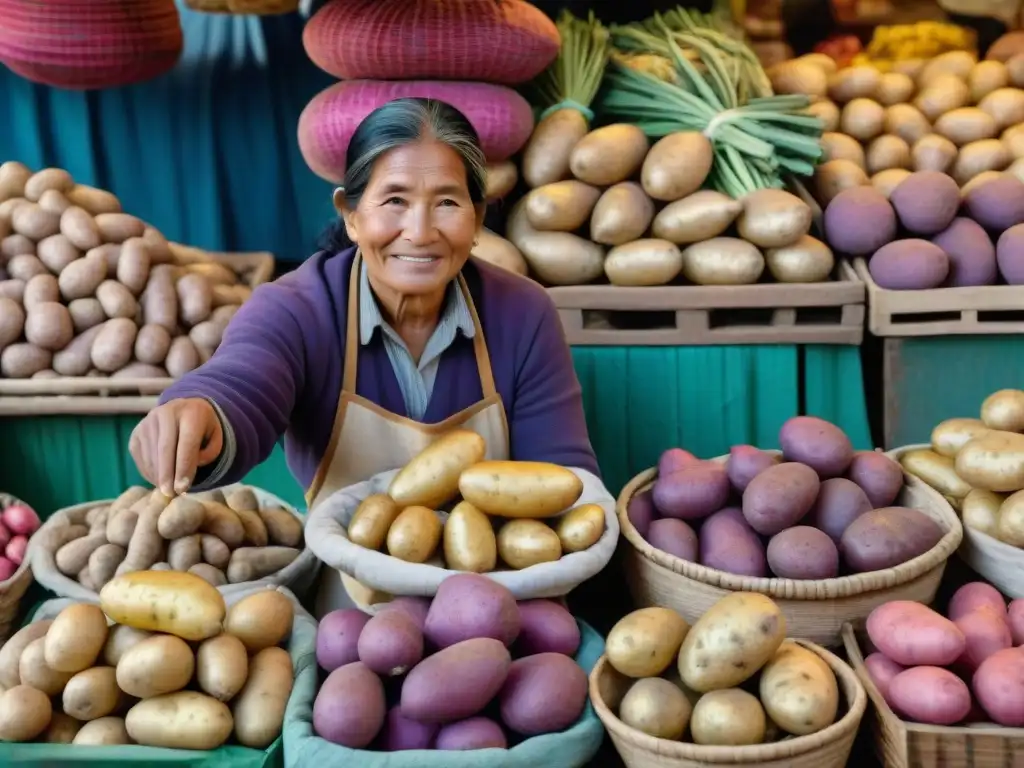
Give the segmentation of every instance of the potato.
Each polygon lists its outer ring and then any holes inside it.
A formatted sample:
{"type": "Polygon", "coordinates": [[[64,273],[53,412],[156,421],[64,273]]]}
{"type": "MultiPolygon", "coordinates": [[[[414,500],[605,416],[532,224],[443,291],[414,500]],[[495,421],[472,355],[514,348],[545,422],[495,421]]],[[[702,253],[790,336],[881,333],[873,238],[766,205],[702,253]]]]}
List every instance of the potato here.
{"type": "Polygon", "coordinates": [[[26,648],[35,640],[43,638],[52,624],[52,620],[42,620],[33,622],[23,627],[12,635],[4,644],[0,645],[0,689],[10,689],[20,684],[20,659],[26,648]]]}
{"type": "Polygon", "coordinates": [[[864,572],[882,570],[907,562],[931,550],[943,537],[944,531],[934,520],[918,510],[901,507],[889,507],[864,513],[851,523],[844,533],[840,542],[840,550],[848,567],[855,572],[864,572]]]}
{"type": "Polygon", "coordinates": [[[188,573],[140,571],[116,577],[100,591],[100,606],[103,612],[115,622],[146,630],[169,633],[190,641],[199,641],[220,633],[226,610],[224,599],[218,591],[197,576],[188,573]]]}
{"type": "Polygon", "coordinates": [[[768,249],[765,254],[765,261],[769,271],[776,281],[786,283],[805,283],[826,281],[834,268],[835,262],[832,252],[826,244],[809,235],[805,235],[789,246],[768,249]]]}
{"type": "Polygon", "coordinates": [[[387,751],[430,748],[446,751],[458,750],[462,751],[482,749],[507,749],[508,743],[502,726],[487,717],[477,716],[445,725],[439,728],[430,724],[420,724],[401,716],[399,706],[390,711],[402,720],[406,732],[403,736],[403,741],[396,745],[390,714],[382,736],[382,743],[387,751]]]}
{"type": "Polygon", "coordinates": [[[827,99],[821,99],[812,103],[806,108],[806,112],[810,115],[817,118],[821,121],[824,132],[833,132],[838,129],[840,117],[840,111],[838,107],[835,103],[827,99]]]}
{"type": "Polygon", "coordinates": [[[56,278],[48,274],[38,274],[27,281],[22,299],[24,309],[30,311],[41,305],[46,305],[59,302],[60,296],[56,278]]]}
{"type": "Polygon", "coordinates": [[[722,746],[736,746],[758,744],[764,741],[767,727],[764,709],[756,697],[740,689],[730,688],[710,692],[701,697],[694,706],[690,721],[691,736],[695,744],[722,746]]]}
{"type": "Polygon", "coordinates": [[[97,370],[108,373],[114,372],[128,364],[132,357],[137,328],[133,320],[122,317],[109,320],[103,324],[102,329],[96,336],[91,349],[91,358],[93,365],[97,370]]]}
{"type": "Polygon", "coordinates": [[[48,727],[39,738],[43,743],[62,744],[68,744],[72,743],[83,723],[62,712],[54,712],[48,727]]]}
{"type": "Polygon", "coordinates": [[[759,683],[759,694],[769,718],[786,732],[795,735],[805,735],[817,732],[832,724],[836,718],[839,702],[839,690],[835,675],[827,663],[815,653],[791,641],[782,643],[779,649],[763,668],[759,683]]]}
{"type": "MultiPolygon", "coordinates": [[[[955,472],[967,484],[974,487],[997,492],[1013,492],[1024,488],[1024,435],[1004,431],[992,430],[976,437],[965,444],[957,454],[955,462],[955,472]]],[[[962,498],[966,493],[957,496],[962,498]]]]}
{"type": "Polygon", "coordinates": [[[71,318],[66,307],[56,302],[41,302],[30,307],[24,324],[24,332],[26,340],[40,349],[55,351],[63,349],[73,339],[74,331],[71,318]]]}
{"type": "Polygon", "coordinates": [[[199,531],[205,520],[206,514],[206,508],[202,503],[188,496],[179,496],[171,501],[159,514],[157,528],[162,537],[169,540],[190,536],[199,531]]]}
{"type": "Polygon", "coordinates": [[[840,119],[840,131],[860,141],[869,141],[882,133],[885,122],[886,109],[872,99],[860,97],[848,102],[842,109],[840,119]]]}
{"type": "Polygon", "coordinates": [[[96,326],[86,330],[71,340],[69,344],[53,355],[51,363],[54,371],[63,376],[85,376],[93,367],[91,356],[92,346],[102,330],[102,326],[96,326]]]}
{"type": "Polygon", "coordinates": [[[909,600],[897,600],[880,605],[869,614],[866,624],[867,634],[875,648],[892,660],[904,666],[945,666],[953,663],[966,649],[965,637],[953,622],[924,605],[909,600]]]}
{"type": "Polygon", "coordinates": [[[629,677],[642,678],[657,676],[666,670],[674,661],[691,629],[687,622],[676,612],[666,608],[650,607],[636,610],[619,620],[608,633],[605,652],[609,662],[616,671],[629,677]]]}
{"type": "Polygon", "coordinates": [[[449,577],[442,582],[430,606],[424,622],[424,635],[430,643],[439,648],[445,648],[474,637],[488,637],[500,640],[506,645],[512,645],[520,631],[521,622],[514,598],[508,590],[485,576],[466,573],[449,577]]]}
{"type": "Polygon", "coordinates": [[[1024,492],[1018,492],[1007,497],[999,509],[994,535],[1000,540],[1017,547],[1024,547],[1024,492]]]}
{"type": "Polygon", "coordinates": [[[675,740],[680,739],[688,726],[692,710],[691,704],[679,688],[667,680],[659,678],[646,678],[635,681],[620,702],[618,716],[627,725],[656,738],[675,740]]]}
{"type": "Polygon", "coordinates": [[[954,76],[941,76],[936,78],[926,86],[921,87],[912,104],[928,119],[934,121],[943,114],[967,105],[970,101],[970,89],[964,81],[954,76]]]}
{"type": "MultiPolygon", "coordinates": [[[[198,367],[203,361],[203,355],[190,338],[186,336],[174,338],[169,346],[165,362],[169,375],[173,378],[179,378],[198,367]]],[[[207,351],[207,357],[211,354],[207,351]]]]}
{"type": "Polygon", "coordinates": [[[591,131],[581,138],[572,149],[569,161],[569,169],[574,177],[583,182],[597,186],[610,186],[634,176],[649,155],[649,143],[645,134],[636,126],[629,124],[611,124],[591,131]]]}
{"type": "Polygon", "coordinates": [[[150,698],[184,689],[191,679],[195,668],[195,658],[189,645],[174,635],[158,634],[139,642],[124,652],[116,667],[118,686],[127,693],[138,698],[150,698]]]}
{"type": "Polygon", "coordinates": [[[893,678],[906,669],[879,652],[871,654],[864,659],[865,670],[883,698],[888,702],[888,689],[893,678]]]}
{"type": "Polygon", "coordinates": [[[139,509],[133,508],[112,512],[108,517],[106,532],[107,538],[109,542],[125,547],[129,545],[138,521],[139,509]]]}
{"type": "Polygon", "coordinates": [[[156,266],[151,269],[150,278],[142,298],[142,303],[144,323],[148,325],[160,325],[173,334],[176,330],[178,314],[176,289],[171,268],[167,266],[156,266]]]}
{"type": "Polygon", "coordinates": [[[45,693],[25,685],[16,685],[0,695],[0,740],[11,742],[27,742],[35,739],[47,729],[52,717],[52,707],[49,699],[45,693]]]}
{"type": "Polygon", "coordinates": [[[101,746],[127,745],[130,741],[123,718],[110,716],[96,719],[82,725],[75,735],[72,743],[76,745],[101,746]]]}
{"type": "Polygon", "coordinates": [[[388,531],[402,509],[388,494],[381,493],[369,496],[359,504],[348,525],[347,531],[349,539],[354,543],[372,550],[379,550],[385,542],[388,531]]]}
{"type": "MultiPolygon", "coordinates": [[[[202,547],[202,535],[196,534],[169,541],[167,548],[167,561],[173,571],[186,571],[203,560],[202,547]]],[[[230,558],[230,553],[228,552],[224,561],[225,567],[230,558]]]]}
{"type": "Polygon", "coordinates": [[[844,67],[829,78],[828,93],[831,100],[840,104],[844,104],[856,98],[870,96],[877,92],[881,77],[877,69],[869,66],[844,67]]]}
{"type": "Polygon", "coordinates": [[[844,190],[869,184],[869,180],[865,172],[862,168],[851,161],[845,160],[830,160],[816,167],[814,174],[813,183],[815,197],[821,205],[827,205],[844,190]]]}
{"type": "Polygon", "coordinates": [[[839,574],[839,554],[836,544],[828,534],[812,526],[795,526],[775,534],[769,542],[766,552],[767,560],[772,572],[780,578],[797,579],[823,579],[836,578],[839,574]]]}
{"type": "Polygon", "coordinates": [[[963,499],[960,503],[960,511],[962,520],[965,527],[997,538],[999,513],[1006,496],[982,489],[972,489],[963,499]]]}
{"type": "Polygon", "coordinates": [[[32,172],[24,165],[16,161],[7,161],[0,165],[0,199],[16,198],[24,195],[26,184],[32,176],[32,172]]]}
{"type": "MultiPolygon", "coordinates": [[[[313,706],[312,719],[314,733],[330,742],[355,749],[365,748],[376,738],[384,722],[386,711],[385,691],[379,678],[359,661],[339,667],[330,673],[318,692],[313,706]]],[[[424,695],[423,710],[429,712],[434,702],[430,695],[424,695]]],[[[449,676],[439,678],[442,683],[441,688],[449,688],[454,681],[449,676]]],[[[446,703],[450,700],[438,696],[439,701],[446,703]]],[[[501,682],[491,688],[496,692],[501,682]]],[[[507,672],[510,660],[504,666],[507,672]]],[[[501,672],[502,681],[506,672],[501,672]]],[[[484,659],[474,659],[479,662],[484,659]]]]}
{"type": "Polygon", "coordinates": [[[559,653],[541,653],[514,661],[509,669],[507,679],[502,687],[499,700],[502,721],[512,732],[525,736],[562,731],[578,720],[587,702],[587,675],[573,659],[559,653]]]}
{"type": "Polygon", "coordinates": [[[24,235],[32,240],[37,242],[60,232],[60,215],[45,209],[36,203],[27,203],[12,210],[10,218],[12,227],[16,233],[24,235]]]}
{"type": "Polygon", "coordinates": [[[855,138],[844,133],[832,132],[826,132],[821,135],[822,163],[837,160],[845,160],[853,163],[862,169],[866,169],[866,160],[864,148],[855,138]]]}
{"type": "Polygon", "coordinates": [[[127,652],[136,645],[153,636],[151,632],[135,629],[126,625],[116,624],[110,628],[107,639],[102,652],[102,659],[106,665],[116,667],[127,652]]]}
{"type": "Polygon", "coordinates": [[[766,469],[780,462],[780,457],[749,445],[737,445],[731,447],[728,459],[726,463],[727,475],[734,489],[742,493],[752,479],[766,469]]]}
{"type": "Polygon", "coordinates": [[[942,456],[954,458],[963,445],[975,437],[988,431],[989,427],[979,419],[954,418],[943,421],[933,429],[931,436],[931,445],[934,452],[942,456]]]}
{"type": "Polygon", "coordinates": [[[227,706],[213,698],[193,691],[179,691],[139,702],[129,710],[125,719],[126,729],[131,739],[141,745],[182,749],[211,750],[220,746],[230,737],[234,725],[231,713],[227,706]]]}
{"type": "Polygon", "coordinates": [[[988,171],[1001,171],[1007,168],[1014,159],[1004,143],[998,139],[985,139],[967,144],[961,148],[950,175],[962,186],[983,172],[988,171]]]}
{"type": "Polygon", "coordinates": [[[0,240],[0,255],[8,257],[6,268],[9,276],[15,279],[27,280],[38,274],[44,274],[45,267],[37,258],[32,255],[35,251],[33,241],[23,235],[17,234],[12,234],[0,240]]]}
{"type": "Polygon", "coordinates": [[[518,181],[518,170],[516,164],[510,160],[487,164],[486,200],[489,202],[501,200],[513,191],[518,181]]]}
{"type": "Polygon", "coordinates": [[[920,666],[900,673],[891,680],[888,689],[888,701],[898,715],[918,722],[936,725],[952,725],[961,721],[967,716],[971,708],[970,691],[965,683],[949,671],[932,666],[920,666]]]}
{"type": "Polygon", "coordinates": [[[458,487],[464,499],[487,514],[513,518],[545,518],[555,516],[571,506],[579,498],[583,488],[582,481],[571,471],[559,466],[542,462],[510,461],[479,461],[463,471],[458,479],[458,487]]]}
{"type": "Polygon", "coordinates": [[[687,280],[698,285],[745,285],[757,282],[764,270],[765,264],[763,256],[754,245],[744,240],[728,237],[718,237],[690,245],[682,251],[682,274],[687,280]]]}
{"type": "Polygon", "coordinates": [[[601,194],[600,189],[576,180],[565,180],[535,188],[525,198],[526,214],[531,226],[538,231],[561,231],[570,232],[579,228],[587,222],[601,194]]]}
{"type": "MultiPolygon", "coordinates": [[[[700,190],[681,199],[668,204],[654,217],[652,229],[653,236],[679,245],[695,243],[718,236],[725,232],[743,210],[742,203],[714,190],[700,190]]],[[[643,235],[643,231],[630,239],[636,239],[643,235]]],[[[592,223],[592,233],[596,225],[592,223]]]]}
{"type": "Polygon", "coordinates": [[[528,519],[516,519],[505,522],[497,532],[497,553],[510,568],[521,569],[548,562],[553,562],[559,559],[562,553],[561,544],[557,533],[541,521],[528,519]]]}
{"type": "Polygon", "coordinates": [[[107,637],[107,621],[103,611],[95,605],[87,604],[74,604],[62,610],[48,630],[45,637],[45,657],[47,665],[54,671],[76,673],[92,666],[102,650],[107,637]]]}
{"type": "Polygon", "coordinates": [[[935,132],[945,137],[958,146],[963,146],[972,142],[993,138],[998,135],[999,127],[994,118],[981,109],[974,107],[963,107],[943,114],[935,121],[934,128],[935,132]]]}
{"type": "Polygon", "coordinates": [[[358,659],[376,673],[384,677],[394,677],[403,675],[423,659],[424,653],[424,643],[422,631],[415,621],[408,613],[398,610],[392,610],[379,613],[370,619],[360,633],[357,643],[358,659]]]}
{"type": "Polygon", "coordinates": [[[37,258],[54,274],[59,274],[67,266],[81,257],[81,253],[63,234],[57,234],[40,241],[37,245],[37,258]]]}
{"type": "Polygon", "coordinates": [[[910,144],[898,136],[886,135],[881,135],[872,140],[867,149],[866,161],[868,174],[874,174],[891,169],[902,169],[909,168],[912,160],[910,144]]]}
{"type": "Polygon", "coordinates": [[[54,559],[58,569],[65,575],[72,576],[79,572],[88,565],[92,553],[107,543],[105,532],[99,532],[75,540],[65,544],[57,550],[54,559]]]}
{"type": "Polygon", "coordinates": [[[89,298],[77,299],[69,302],[68,307],[76,333],[82,333],[87,330],[101,325],[106,319],[102,307],[97,299],[90,297],[89,298]]]}
{"type": "Polygon", "coordinates": [[[442,523],[434,511],[424,506],[408,506],[396,517],[387,534],[387,552],[393,556],[408,562],[424,563],[435,553],[441,536],[442,523]]]}
{"type": "Polygon", "coordinates": [[[529,270],[528,265],[516,246],[508,240],[485,228],[479,232],[477,242],[470,254],[476,258],[520,275],[526,276],[529,270]]]}
{"type": "Polygon", "coordinates": [[[705,566],[730,573],[754,577],[762,577],[767,575],[767,566],[764,546],[758,536],[746,521],[740,509],[732,506],[716,512],[705,520],[702,526],[699,544],[699,562],[705,566]]]}
{"type": "Polygon", "coordinates": [[[704,613],[687,635],[679,652],[678,663],[681,680],[690,688],[703,693],[738,685],[754,675],[777,651],[786,635],[786,622],[778,606],[769,598],[761,594],[736,592],[725,596],[704,613]]]}
{"type": "Polygon", "coordinates": [[[737,220],[737,229],[741,238],[763,248],[776,248],[791,245],[808,233],[812,218],[810,207],[802,200],[794,195],[779,189],[760,189],[746,195],[742,201],[744,209],[737,220]]]}
{"type": "Polygon", "coordinates": [[[506,680],[511,666],[511,658],[507,649],[500,641],[492,638],[474,638],[446,647],[426,658],[412,669],[404,679],[401,690],[401,708],[406,716],[424,722],[447,722],[471,716],[479,712],[498,694],[506,680]]]}
{"type": "Polygon", "coordinates": [[[826,95],[828,88],[829,73],[814,63],[799,59],[791,59],[773,66],[766,72],[769,76],[773,92],[777,94],[804,94],[814,97],[822,97],[826,95]]]}
{"type": "Polygon", "coordinates": [[[359,635],[371,617],[357,609],[339,609],[330,612],[321,619],[316,638],[316,650],[317,662],[327,673],[358,660],[357,644],[359,635]]]}
{"type": "Polygon", "coordinates": [[[237,637],[229,634],[224,634],[202,641],[196,655],[196,674],[197,682],[201,690],[219,701],[228,702],[241,690],[248,676],[249,662],[245,646],[237,637]]]}
{"type": "Polygon", "coordinates": [[[641,238],[651,224],[655,211],[653,203],[637,182],[621,182],[606,190],[595,203],[590,220],[590,239],[598,243],[609,245],[621,245],[641,238]]]}
{"type": "Polygon", "coordinates": [[[61,694],[68,681],[75,675],[70,672],[59,672],[54,670],[45,663],[45,638],[41,637],[31,642],[23,651],[20,656],[18,670],[20,683],[37,689],[52,697],[61,694]]]}
{"type": "Polygon", "coordinates": [[[574,234],[563,232],[539,232],[530,225],[526,217],[525,200],[521,200],[513,208],[508,217],[506,228],[507,237],[521,253],[534,273],[543,281],[552,285],[578,285],[592,281],[603,273],[604,250],[602,246],[574,234]]]}
{"type": "Polygon", "coordinates": [[[518,657],[548,652],[559,653],[571,657],[577,653],[581,640],[580,628],[576,620],[568,610],[556,601],[544,599],[521,601],[518,605],[521,622],[521,630],[514,647],[518,657]]]}
{"type": "Polygon", "coordinates": [[[205,510],[205,515],[199,530],[203,533],[210,534],[217,537],[229,547],[233,549],[240,546],[244,542],[245,530],[237,514],[225,505],[217,502],[205,501],[201,504],[205,510]]]}
{"type": "Polygon", "coordinates": [[[648,238],[638,240],[611,248],[605,258],[604,269],[610,283],[621,286],[653,286],[664,285],[672,281],[682,270],[682,255],[677,246],[666,240],[648,238]]]}
{"type": "Polygon", "coordinates": [[[837,544],[845,531],[854,520],[875,507],[863,489],[851,480],[843,478],[832,478],[822,483],[814,505],[808,515],[806,522],[828,535],[837,544]]]}
{"type": "Polygon", "coordinates": [[[0,297],[0,348],[4,347],[18,339],[21,335],[25,321],[25,313],[19,303],[9,298],[0,297]]]}
{"type": "Polygon", "coordinates": [[[907,74],[896,72],[888,72],[881,75],[878,88],[875,97],[881,104],[888,106],[904,103],[910,100],[915,90],[915,83],[907,74]]]}
{"type": "Polygon", "coordinates": [[[188,569],[188,573],[195,575],[214,587],[225,586],[228,582],[227,578],[222,570],[206,563],[197,563],[188,569]]]}
{"type": "Polygon", "coordinates": [[[73,179],[67,171],[57,168],[46,168],[33,174],[24,184],[24,196],[31,201],[38,201],[46,191],[51,190],[66,192],[74,187],[73,179]]]}
{"type": "Polygon", "coordinates": [[[1020,685],[1024,677],[1024,655],[1018,647],[997,651],[984,660],[973,677],[973,690],[979,704],[996,724],[1017,728],[1024,727],[1024,686],[1020,685]]]}
{"type": "Polygon", "coordinates": [[[586,550],[596,544],[604,533],[605,529],[605,516],[603,508],[596,504],[586,504],[574,508],[565,513],[559,520],[555,530],[561,543],[563,553],[567,554],[586,550]]]}
{"type": "Polygon", "coordinates": [[[451,499],[458,491],[459,477],[462,471],[483,460],[486,448],[483,438],[471,431],[459,429],[448,432],[415,457],[394,477],[388,489],[388,494],[401,507],[415,506],[436,507],[451,499]]]}
{"type": "Polygon", "coordinates": [[[107,276],[107,269],[105,263],[97,258],[91,258],[87,257],[68,264],[61,272],[58,278],[58,282],[62,296],[67,301],[90,297],[107,276]]]}
{"type": "Polygon", "coordinates": [[[104,280],[96,290],[96,296],[102,307],[107,317],[112,318],[117,317],[134,319],[138,313],[138,305],[132,293],[121,283],[114,280],[104,280]]]}
{"type": "Polygon", "coordinates": [[[987,607],[959,617],[953,621],[965,637],[966,648],[963,654],[958,660],[958,666],[971,672],[977,669],[984,660],[999,651],[1013,646],[1012,637],[1006,614],[1005,605],[1000,604],[997,611],[987,607]]]}
{"type": "Polygon", "coordinates": [[[981,420],[985,426],[991,429],[1009,432],[1024,432],[1024,391],[1013,389],[1005,389],[996,392],[986,398],[981,407],[981,420]]]}
{"type": "Polygon", "coordinates": [[[140,504],[139,517],[128,543],[125,561],[119,568],[119,573],[150,568],[155,563],[164,560],[165,544],[158,532],[159,517],[170,501],[168,497],[164,496],[159,490],[155,490],[148,499],[140,504]]]}
{"type": "Polygon", "coordinates": [[[267,528],[270,543],[294,548],[303,542],[303,530],[301,520],[287,510],[279,508],[264,508],[257,512],[267,528]]]}
{"type": "Polygon", "coordinates": [[[815,501],[820,487],[818,476],[812,468],[804,464],[793,462],[787,462],[767,469],[752,479],[743,494],[742,504],[743,516],[754,530],[763,535],[770,536],[796,524],[809,512],[815,501]]]}
{"type": "Polygon", "coordinates": [[[900,463],[906,472],[915,476],[944,495],[959,499],[963,498],[971,489],[971,485],[958,475],[953,459],[927,449],[916,449],[904,453],[900,458],[900,463]]]}
{"type": "Polygon", "coordinates": [[[242,690],[231,706],[235,724],[235,735],[240,744],[248,747],[262,749],[266,748],[281,734],[286,706],[292,687],[294,678],[291,659],[287,651],[272,646],[259,652],[252,659],[248,677],[242,690]]]}
{"type": "Polygon", "coordinates": [[[121,699],[121,692],[118,688],[119,682],[116,678],[115,669],[109,665],[90,668],[77,673],[68,682],[63,691],[62,698],[63,711],[80,721],[87,721],[110,715],[117,707],[121,699]]]}
{"type": "Polygon", "coordinates": [[[1024,94],[1019,88],[998,88],[987,94],[978,101],[978,108],[992,118],[996,126],[997,130],[1001,131],[1024,122],[1024,94]]]}
{"type": "Polygon", "coordinates": [[[675,132],[667,135],[656,142],[646,154],[641,171],[641,182],[645,192],[655,200],[669,202],[681,199],[695,192],[702,186],[710,171],[713,157],[713,150],[710,140],[700,132],[675,132]]]}
{"type": "Polygon", "coordinates": [[[228,612],[224,625],[225,632],[238,638],[250,653],[255,653],[269,647],[281,644],[291,633],[294,616],[294,608],[291,601],[282,593],[274,589],[262,589],[237,602],[228,612]]]}
{"type": "Polygon", "coordinates": [[[462,501],[452,510],[444,524],[443,533],[443,547],[445,563],[448,568],[453,570],[482,573],[494,570],[497,560],[497,541],[489,518],[468,502],[462,501]]]}

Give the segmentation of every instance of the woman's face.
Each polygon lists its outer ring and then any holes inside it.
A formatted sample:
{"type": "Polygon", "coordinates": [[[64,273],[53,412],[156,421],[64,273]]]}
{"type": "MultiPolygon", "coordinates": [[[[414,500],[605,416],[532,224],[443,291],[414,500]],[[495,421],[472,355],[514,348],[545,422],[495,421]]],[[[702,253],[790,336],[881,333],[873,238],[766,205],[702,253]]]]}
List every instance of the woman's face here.
{"type": "Polygon", "coordinates": [[[376,160],[365,192],[354,209],[342,211],[349,237],[359,247],[372,280],[404,295],[421,295],[443,291],[467,261],[483,220],[484,205],[475,205],[470,197],[466,169],[459,155],[447,145],[430,139],[389,150],[376,160]]]}

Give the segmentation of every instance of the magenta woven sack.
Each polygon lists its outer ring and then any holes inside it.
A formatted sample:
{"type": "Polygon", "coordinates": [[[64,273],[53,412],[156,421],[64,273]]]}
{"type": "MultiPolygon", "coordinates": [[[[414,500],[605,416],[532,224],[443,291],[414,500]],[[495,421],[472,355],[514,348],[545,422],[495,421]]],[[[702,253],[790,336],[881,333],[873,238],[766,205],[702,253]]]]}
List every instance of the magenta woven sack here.
{"type": "Polygon", "coordinates": [[[495,162],[506,160],[524,145],[532,132],[534,122],[531,107],[521,95],[507,87],[485,83],[444,81],[390,81],[355,80],[340,82],[321,92],[307,105],[299,119],[298,138],[300,149],[309,167],[319,176],[334,183],[341,183],[345,169],[345,155],[350,138],[359,124],[371,111],[389,101],[404,97],[421,97],[441,100],[457,108],[467,117],[478,133],[488,161],[495,162]]]}
{"type": "Polygon", "coordinates": [[[306,25],[303,37],[306,53],[317,66],[338,78],[394,80],[407,79],[444,79],[480,81],[512,85],[526,82],[540,73],[557,56],[561,38],[553,21],[526,0],[333,0],[322,7],[306,25]]]}
{"type": "Polygon", "coordinates": [[[69,89],[97,89],[121,86],[152,79],[173,68],[184,47],[176,0],[5,0],[0,0],[0,61],[16,73],[34,82],[69,89]]]}

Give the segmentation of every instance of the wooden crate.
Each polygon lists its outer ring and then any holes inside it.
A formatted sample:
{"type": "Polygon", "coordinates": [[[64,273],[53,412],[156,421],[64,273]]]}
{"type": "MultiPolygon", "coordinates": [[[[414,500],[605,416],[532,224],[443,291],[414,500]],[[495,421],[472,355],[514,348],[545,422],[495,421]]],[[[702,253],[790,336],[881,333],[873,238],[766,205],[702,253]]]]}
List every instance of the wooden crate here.
{"type": "MultiPolygon", "coordinates": [[[[88,415],[115,414],[143,414],[155,407],[160,394],[174,379],[135,379],[95,376],[91,377],[67,377],[55,379],[0,379],[0,416],[53,415],[71,414],[88,415]]],[[[172,242],[171,249],[177,258],[185,262],[211,258],[235,271],[247,286],[254,288],[273,279],[275,263],[273,255],[265,252],[239,253],[208,252],[172,242]]]]}
{"type": "Polygon", "coordinates": [[[1024,286],[999,285],[917,290],[890,290],[879,287],[871,277],[865,259],[859,258],[854,261],[854,269],[867,288],[868,330],[877,337],[908,337],[966,335],[1024,334],[1024,286]]]}
{"type": "Polygon", "coordinates": [[[607,284],[548,288],[557,308],[570,346],[690,346],[756,344],[828,344],[859,345],[863,338],[865,287],[849,265],[840,262],[835,280],[823,283],[793,284],[768,283],[738,286],[698,286],[620,287],[607,284]]]}

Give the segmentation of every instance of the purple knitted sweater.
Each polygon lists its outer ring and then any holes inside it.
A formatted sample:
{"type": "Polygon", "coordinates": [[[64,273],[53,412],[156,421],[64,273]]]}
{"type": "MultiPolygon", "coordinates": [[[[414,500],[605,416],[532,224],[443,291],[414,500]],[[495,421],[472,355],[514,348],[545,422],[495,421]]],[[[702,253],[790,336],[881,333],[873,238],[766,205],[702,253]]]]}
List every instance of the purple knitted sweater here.
{"type": "MultiPolygon", "coordinates": [[[[235,434],[236,458],[220,483],[235,482],[268,457],[283,434],[289,468],[303,488],[309,487],[329,441],[340,393],[346,332],[348,286],[355,249],[333,254],[320,252],[293,272],[257,289],[231,322],[219,349],[207,363],[180,379],[165,391],[160,401],[199,396],[216,402],[235,434]]],[[[547,461],[600,474],[587,432],[580,387],[556,309],[547,293],[536,283],[472,258],[463,271],[480,317],[498,391],[502,397],[510,430],[511,456],[517,460],[547,461]]],[[[481,400],[482,393],[471,340],[459,335],[442,357],[424,423],[437,423],[481,400]]],[[[368,346],[360,346],[357,394],[399,415],[406,415],[403,397],[379,332],[368,346]]]]}

